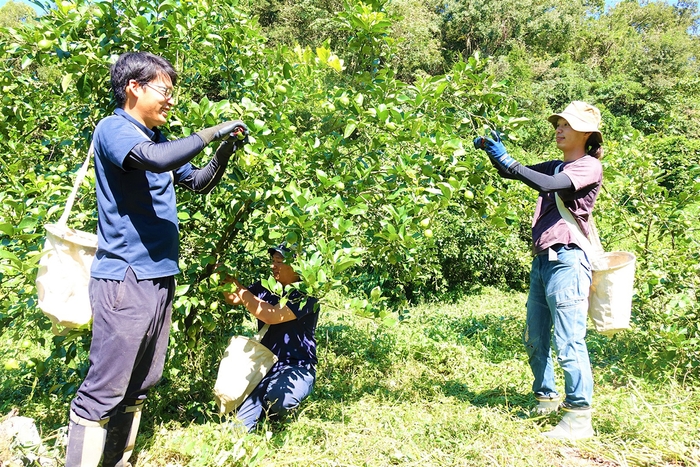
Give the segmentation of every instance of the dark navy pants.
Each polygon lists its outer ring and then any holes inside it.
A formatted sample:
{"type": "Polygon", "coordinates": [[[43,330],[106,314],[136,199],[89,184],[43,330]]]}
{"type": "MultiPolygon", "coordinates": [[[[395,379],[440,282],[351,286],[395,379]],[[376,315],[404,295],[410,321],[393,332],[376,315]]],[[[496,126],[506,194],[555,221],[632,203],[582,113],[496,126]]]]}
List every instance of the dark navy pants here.
{"type": "Polygon", "coordinates": [[[239,408],[235,417],[250,431],[254,429],[260,419],[264,416],[280,416],[295,408],[311,393],[315,380],[315,369],[313,365],[289,365],[278,362],[263,379],[239,408]]]}
{"type": "Polygon", "coordinates": [[[92,340],[89,356],[89,367],[87,375],[71,404],[71,410],[78,416],[87,420],[98,421],[111,417],[120,405],[133,405],[132,401],[145,399],[148,391],[160,380],[163,372],[168,343],[175,281],[173,276],[138,281],[130,267],[123,281],[90,278],[89,293],[93,311],[92,340]]]}

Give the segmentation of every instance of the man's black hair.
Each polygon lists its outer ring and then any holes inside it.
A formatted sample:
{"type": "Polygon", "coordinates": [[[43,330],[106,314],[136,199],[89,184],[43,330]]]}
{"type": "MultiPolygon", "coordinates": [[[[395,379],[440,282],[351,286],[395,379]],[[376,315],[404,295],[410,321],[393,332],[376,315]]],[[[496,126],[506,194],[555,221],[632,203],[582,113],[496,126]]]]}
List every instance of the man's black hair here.
{"type": "Polygon", "coordinates": [[[115,101],[118,107],[123,108],[126,102],[126,88],[130,80],[135,80],[141,85],[145,85],[160,76],[166,75],[169,76],[173,86],[176,84],[177,77],[177,73],[170,62],[166,59],[156,55],[146,52],[131,52],[120,55],[118,59],[112,66],[110,70],[112,93],[113,91],[115,101]]]}

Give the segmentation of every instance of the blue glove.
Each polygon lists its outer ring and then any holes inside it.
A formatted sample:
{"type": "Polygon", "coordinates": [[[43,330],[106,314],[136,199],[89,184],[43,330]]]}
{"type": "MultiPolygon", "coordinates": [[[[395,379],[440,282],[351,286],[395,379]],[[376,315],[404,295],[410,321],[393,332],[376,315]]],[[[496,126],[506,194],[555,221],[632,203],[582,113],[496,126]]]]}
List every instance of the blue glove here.
{"type": "MultiPolygon", "coordinates": [[[[483,138],[479,137],[480,141],[481,147],[489,156],[493,160],[506,169],[512,166],[516,162],[507,152],[498,132],[492,130],[491,132],[493,139],[489,138],[483,138]]],[[[477,141],[475,138],[475,147],[477,141]]]]}
{"type": "Polygon", "coordinates": [[[473,140],[474,148],[477,149],[482,149],[483,151],[484,147],[485,140],[483,137],[479,136],[473,140]]]}

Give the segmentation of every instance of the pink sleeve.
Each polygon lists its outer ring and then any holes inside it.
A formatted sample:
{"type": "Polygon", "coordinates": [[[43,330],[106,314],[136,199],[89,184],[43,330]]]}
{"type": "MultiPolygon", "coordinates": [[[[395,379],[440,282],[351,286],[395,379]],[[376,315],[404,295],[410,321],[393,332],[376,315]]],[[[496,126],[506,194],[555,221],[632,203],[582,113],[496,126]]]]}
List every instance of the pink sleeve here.
{"type": "Polygon", "coordinates": [[[577,160],[564,166],[563,170],[571,180],[575,190],[576,191],[589,186],[600,183],[602,179],[602,163],[597,159],[590,156],[585,156],[577,160]]]}

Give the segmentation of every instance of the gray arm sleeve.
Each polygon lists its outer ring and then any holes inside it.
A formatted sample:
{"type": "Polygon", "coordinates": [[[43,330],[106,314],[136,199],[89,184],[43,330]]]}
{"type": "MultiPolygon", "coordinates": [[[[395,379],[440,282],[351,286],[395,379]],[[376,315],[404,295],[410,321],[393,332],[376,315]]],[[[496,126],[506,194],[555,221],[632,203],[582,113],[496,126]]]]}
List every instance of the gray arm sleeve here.
{"type": "Polygon", "coordinates": [[[516,162],[507,169],[492,160],[492,162],[498,170],[500,175],[504,178],[520,180],[528,186],[540,192],[549,192],[573,189],[573,184],[570,178],[563,172],[559,172],[553,175],[548,175],[537,171],[516,162]]]}
{"type": "Polygon", "coordinates": [[[221,143],[214,156],[206,166],[201,169],[195,167],[192,173],[184,179],[180,180],[179,185],[183,186],[197,193],[204,194],[209,194],[221,179],[231,156],[235,148],[235,144],[225,141],[221,143]]]}
{"type": "Polygon", "coordinates": [[[164,173],[178,168],[190,161],[193,158],[205,147],[204,143],[198,135],[195,134],[188,137],[176,140],[159,143],[155,143],[151,141],[145,141],[133,147],[123,163],[125,169],[138,169],[158,173],[164,173]]]}

